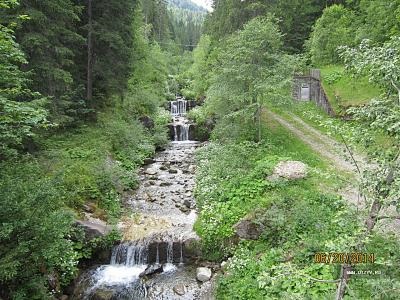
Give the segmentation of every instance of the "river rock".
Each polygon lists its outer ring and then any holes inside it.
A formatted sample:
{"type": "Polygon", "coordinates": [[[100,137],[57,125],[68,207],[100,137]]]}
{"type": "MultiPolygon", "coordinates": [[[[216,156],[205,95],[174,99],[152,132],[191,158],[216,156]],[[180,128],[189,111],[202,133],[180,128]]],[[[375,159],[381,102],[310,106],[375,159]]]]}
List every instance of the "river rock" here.
{"type": "Polygon", "coordinates": [[[243,239],[251,240],[255,240],[259,238],[262,232],[262,229],[260,225],[253,222],[250,217],[245,217],[245,218],[236,223],[233,227],[237,236],[243,239]]]}
{"type": "Polygon", "coordinates": [[[198,281],[204,282],[209,281],[212,275],[211,269],[204,267],[198,267],[196,271],[196,277],[198,281]]]}
{"type": "Polygon", "coordinates": [[[113,297],[113,291],[107,290],[97,289],[93,294],[90,299],[93,300],[111,300],[113,297]]]}
{"type": "Polygon", "coordinates": [[[185,213],[189,211],[189,208],[185,206],[180,206],[179,209],[183,212],[185,213]]]}
{"type": "Polygon", "coordinates": [[[170,169],[167,171],[171,174],[177,174],[178,172],[178,170],[174,169],[170,169]]]}
{"type": "Polygon", "coordinates": [[[187,199],[186,198],[183,202],[183,205],[187,207],[187,208],[191,208],[191,201],[187,199]]]}
{"type": "Polygon", "coordinates": [[[282,161],[278,163],[274,169],[272,176],[269,176],[273,179],[281,177],[287,179],[292,180],[305,178],[307,175],[307,165],[302,162],[298,161],[282,161]]]}
{"type": "Polygon", "coordinates": [[[184,285],[183,284],[179,284],[175,286],[174,285],[173,290],[177,295],[182,296],[186,293],[186,289],[184,285]]]}
{"type": "Polygon", "coordinates": [[[165,181],[159,183],[161,184],[159,184],[161,187],[166,186],[170,186],[173,184],[169,182],[163,182],[165,181]]]}
{"type": "Polygon", "coordinates": [[[155,175],[157,174],[157,170],[156,170],[153,168],[147,168],[145,171],[146,174],[151,175],[155,175]]]}
{"type": "Polygon", "coordinates": [[[144,158],[143,164],[146,165],[152,164],[156,161],[152,158],[146,158],[145,160],[144,158]]]}
{"type": "Polygon", "coordinates": [[[152,264],[154,265],[150,265],[141,273],[140,273],[139,277],[142,277],[152,275],[157,273],[161,273],[163,270],[163,268],[161,264],[152,264]]]}

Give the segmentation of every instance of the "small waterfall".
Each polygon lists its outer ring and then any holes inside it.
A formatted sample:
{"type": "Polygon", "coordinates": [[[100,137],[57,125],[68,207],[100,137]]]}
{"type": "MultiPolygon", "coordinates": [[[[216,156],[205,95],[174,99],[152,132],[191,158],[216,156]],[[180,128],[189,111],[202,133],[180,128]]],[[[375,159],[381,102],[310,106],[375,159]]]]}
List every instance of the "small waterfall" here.
{"type": "Polygon", "coordinates": [[[156,264],[159,264],[159,245],[157,242],[156,255],[156,264]]]}
{"type": "Polygon", "coordinates": [[[180,242],[180,262],[178,263],[183,264],[184,263],[183,260],[183,244],[184,243],[180,242]]]}
{"type": "Polygon", "coordinates": [[[168,241],[167,246],[167,263],[173,263],[173,241],[168,241]]]}
{"type": "Polygon", "coordinates": [[[173,118],[173,129],[174,141],[178,142],[179,141],[189,141],[189,137],[190,125],[188,120],[185,116],[187,112],[187,105],[188,101],[184,99],[179,98],[176,100],[170,102],[170,112],[173,118]]]}
{"type": "Polygon", "coordinates": [[[181,116],[186,114],[187,106],[187,100],[182,99],[178,99],[174,101],[171,101],[171,115],[176,116],[181,116]]]}
{"type": "Polygon", "coordinates": [[[190,125],[188,124],[185,124],[181,125],[180,139],[178,140],[183,141],[188,141],[189,139],[189,131],[190,125]]]}
{"type": "Polygon", "coordinates": [[[128,266],[143,265],[147,264],[148,258],[148,243],[140,241],[135,243],[124,243],[114,247],[111,258],[111,265],[123,265],[128,266]]]}
{"type": "Polygon", "coordinates": [[[178,141],[177,126],[178,125],[175,125],[173,126],[174,130],[174,141],[178,141]]]}

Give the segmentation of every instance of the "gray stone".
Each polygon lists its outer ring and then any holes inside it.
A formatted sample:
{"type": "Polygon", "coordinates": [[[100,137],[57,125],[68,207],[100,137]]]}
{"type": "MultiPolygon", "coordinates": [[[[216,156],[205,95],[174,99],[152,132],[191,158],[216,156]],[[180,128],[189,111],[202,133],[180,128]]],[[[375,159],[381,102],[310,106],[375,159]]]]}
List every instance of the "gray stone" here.
{"type": "Polygon", "coordinates": [[[111,227],[106,225],[95,223],[88,221],[77,220],[75,223],[77,226],[82,227],[85,233],[85,239],[87,240],[91,240],[95,238],[102,237],[108,233],[110,230],[111,232],[111,227]]]}
{"type": "Polygon", "coordinates": [[[104,289],[97,289],[93,294],[90,299],[93,300],[111,300],[113,296],[113,291],[104,289]]]}
{"type": "Polygon", "coordinates": [[[204,282],[209,281],[212,275],[211,269],[204,267],[198,267],[196,271],[196,277],[200,282],[204,282]]]}
{"type": "Polygon", "coordinates": [[[250,218],[246,217],[238,222],[233,226],[235,231],[236,235],[243,239],[251,240],[255,240],[259,238],[262,232],[262,230],[261,226],[253,222],[250,218]]]}
{"type": "Polygon", "coordinates": [[[187,207],[187,208],[191,208],[191,201],[187,199],[186,198],[183,202],[183,205],[187,207]]]}
{"type": "Polygon", "coordinates": [[[155,160],[151,158],[148,158],[144,159],[144,160],[143,164],[146,165],[147,165],[151,164],[155,162],[155,160]]]}
{"type": "Polygon", "coordinates": [[[278,178],[280,177],[291,180],[296,179],[301,179],[306,177],[307,175],[307,165],[302,162],[298,161],[283,161],[278,163],[274,169],[273,173],[272,178],[278,178]]]}
{"type": "Polygon", "coordinates": [[[178,295],[181,296],[185,295],[186,291],[186,289],[184,285],[183,284],[179,284],[173,287],[173,291],[178,295]]]}
{"type": "Polygon", "coordinates": [[[189,208],[185,206],[180,206],[179,208],[182,212],[186,212],[185,213],[189,211],[189,208]]]}
{"type": "Polygon", "coordinates": [[[161,264],[152,264],[154,265],[150,265],[138,276],[140,277],[149,276],[157,273],[161,273],[163,270],[163,268],[161,264]]]}
{"type": "Polygon", "coordinates": [[[162,186],[170,186],[173,184],[169,182],[162,182],[159,184],[162,188],[162,186]]]}
{"type": "Polygon", "coordinates": [[[178,170],[174,169],[169,169],[168,172],[172,174],[177,174],[178,172],[178,170]]]}
{"type": "Polygon", "coordinates": [[[147,168],[145,171],[146,174],[151,175],[155,175],[157,174],[157,170],[156,170],[153,168],[147,168]]]}

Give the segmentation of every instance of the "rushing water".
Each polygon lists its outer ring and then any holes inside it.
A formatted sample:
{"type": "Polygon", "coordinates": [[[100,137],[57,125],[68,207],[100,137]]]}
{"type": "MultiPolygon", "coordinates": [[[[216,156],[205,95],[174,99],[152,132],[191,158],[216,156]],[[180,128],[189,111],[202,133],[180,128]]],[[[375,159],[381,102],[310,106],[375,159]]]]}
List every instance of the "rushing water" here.
{"type": "Polygon", "coordinates": [[[196,205],[193,195],[195,166],[193,156],[196,149],[200,144],[194,141],[189,141],[190,124],[186,116],[188,106],[186,100],[178,99],[170,103],[174,132],[174,140],[164,151],[157,154],[153,163],[143,168],[140,172],[139,176],[141,184],[137,191],[127,201],[137,215],[134,223],[124,227],[125,241],[113,249],[109,265],[103,265],[89,272],[81,278],[81,285],[85,287],[76,293],[74,299],[210,299],[210,296],[205,296],[210,288],[210,283],[201,284],[197,282],[195,273],[196,267],[190,264],[186,244],[197,238],[192,228],[196,217],[196,205]]]}

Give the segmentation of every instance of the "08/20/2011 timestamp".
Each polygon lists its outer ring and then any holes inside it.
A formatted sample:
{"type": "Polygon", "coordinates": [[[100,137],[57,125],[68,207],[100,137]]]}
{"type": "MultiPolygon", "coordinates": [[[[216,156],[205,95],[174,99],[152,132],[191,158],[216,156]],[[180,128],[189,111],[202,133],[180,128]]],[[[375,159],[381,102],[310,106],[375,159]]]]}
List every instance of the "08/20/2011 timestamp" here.
{"type": "Polygon", "coordinates": [[[344,264],[342,263],[350,264],[375,263],[375,253],[349,252],[317,252],[314,256],[314,263],[335,264],[344,264]]]}

